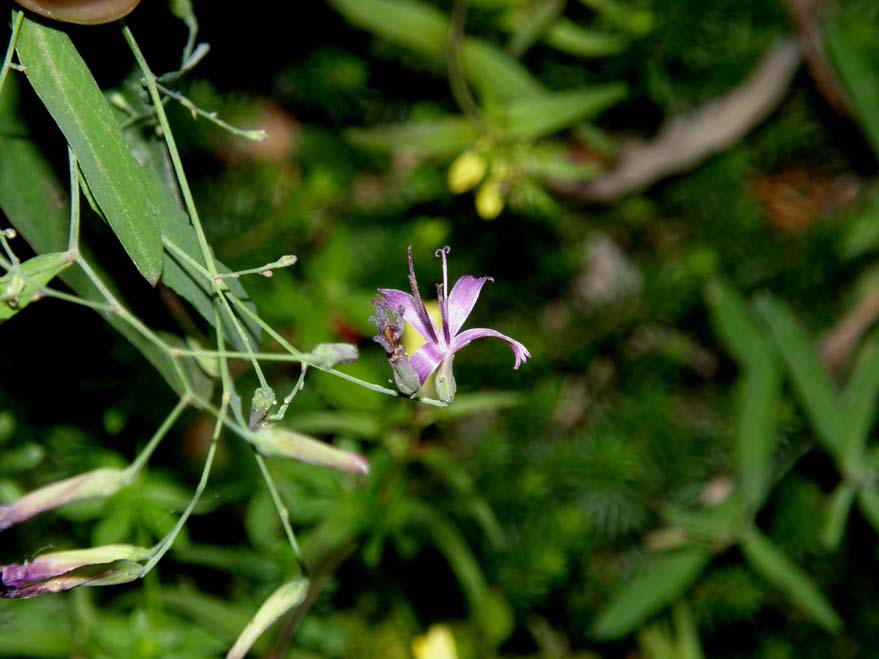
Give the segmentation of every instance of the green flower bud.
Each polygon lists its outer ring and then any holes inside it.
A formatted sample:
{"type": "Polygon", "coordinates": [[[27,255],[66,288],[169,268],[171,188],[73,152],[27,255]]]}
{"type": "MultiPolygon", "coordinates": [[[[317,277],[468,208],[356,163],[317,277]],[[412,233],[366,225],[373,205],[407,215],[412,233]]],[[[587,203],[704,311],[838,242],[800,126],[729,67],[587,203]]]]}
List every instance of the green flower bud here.
{"type": "Polygon", "coordinates": [[[328,467],[360,475],[368,475],[369,465],[365,458],[356,454],[342,450],[297,432],[276,426],[267,426],[259,430],[251,436],[252,443],[260,453],[268,457],[289,458],[315,465],[328,467]]]}
{"type": "Polygon", "coordinates": [[[473,150],[468,150],[458,156],[453,162],[448,171],[448,189],[455,194],[459,194],[468,191],[480,183],[485,176],[487,169],[487,162],[485,157],[473,150]]]}

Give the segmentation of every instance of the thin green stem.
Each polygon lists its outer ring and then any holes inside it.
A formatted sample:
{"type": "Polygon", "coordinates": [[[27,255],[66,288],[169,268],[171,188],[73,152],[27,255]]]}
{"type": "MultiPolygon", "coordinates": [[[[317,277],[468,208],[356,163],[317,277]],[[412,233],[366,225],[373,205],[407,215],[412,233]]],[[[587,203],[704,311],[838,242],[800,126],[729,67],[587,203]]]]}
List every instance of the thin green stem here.
{"type": "Polygon", "coordinates": [[[71,197],[70,208],[70,224],[68,246],[68,250],[77,253],[79,248],[80,224],[80,203],[81,195],[79,175],[79,168],[76,156],[68,145],[68,152],[70,179],[70,193],[71,197]]]}
{"type": "Polygon", "coordinates": [[[40,290],[40,293],[46,296],[58,299],[107,313],[118,313],[118,307],[112,305],[107,303],[96,302],[60,291],[45,287],[40,290]]]}
{"type": "Polygon", "coordinates": [[[9,70],[12,67],[12,60],[20,31],[23,22],[24,14],[22,11],[13,10],[13,21],[12,32],[0,73],[0,91],[1,93],[9,70]]]}
{"type": "Polygon", "coordinates": [[[193,103],[190,99],[183,95],[168,88],[157,82],[156,84],[159,91],[182,105],[195,116],[200,116],[210,121],[221,128],[237,136],[254,141],[263,141],[267,136],[266,131],[261,129],[243,129],[236,127],[221,119],[217,116],[217,112],[209,112],[202,109],[193,103]]]}
{"type": "Polygon", "coordinates": [[[7,231],[0,231],[0,244],[10,260],[8,262],[4,260],[2,264],[6,270],[10,270],[14,267],[18,267],[21,263],[10,246],[7,240],[7,235],[14,238],[17,233],[11,229],[7,231]]]}
{"type": "Polygon", "coordinates": [[[188,182],[174,137],[156,83],[156,78],[149,66],[132,33],[127,25],[123,25],[123,34],[137,62],[143,76],[165,139],[168,150],[190,220],[196,232],[197,239],[206,265],[211,275],[216,275],[216,268],[210,248],[206,238],[188,182]]]}
{"type": "Polygon", "coordinates": [[[258,465],[271,497],[292,550],[302,571],[303,576],[307,576],[307,569],[302,556],[301,550],[291,525],[289,512],[282,500],[276,486],[263,457],[254,448],[254,457],[258,465]]]}
{"type": "Polygon", "coordinates": [[[304,363],[302,366],[301,372],[298,379],[290,393],[285,397],[282,405],[276,412],[268,417],[270,420],[277,421],[283,419],[286,411],[295,398],[295,397],[303,388],[309,365],[308,363],[304,363]]]}
{"type": "Polygon", "coordinates": [[[482,123],[482,114],[475,101],[464,78],[461,62],[461,46],[464,39],[464,29],[468,7],[468,0],[455,0],[451,16],[451,26],[448,39],[447,64],[450,86],[454,99],[464,113],[466,115],[478,123],[482,123]]]}
{"type": "Polygon", "coordinates": [[[238,319],[225,296],[219,291],[217,296],[227,313],[241,341],[245,348],[246,353],[259,380],[261,387],[268,389],[269,385],[255,355],[250,339],[241,324],[240,320],[238,319]]]}
{"type": "Polygon", "coordinates": [[[189,405],[189,395],[183,395],[176,405],[160,426],[156,431],[147,444],[137,457],[126,470],[126,476],[129,480],[133,480],[141,471],[159,444],[187,406],[189,405]]]}
{"type": "MultiPolygon", "coordinates": [[[[292,355],[305,358],[305,354],[294,347],[257,314],[246,306],[243,302],[233,295],[229,295],[229,299],[246,315],[255,322],[278,343],[292,355]]],[[[320,370],[362,386],[375,392],[397,397],[398,393],[394,390],[378,385],[369,382],[335,369],[324,368],[305,359],[301,359],[302,363],[307,363],[320,370]]]]}

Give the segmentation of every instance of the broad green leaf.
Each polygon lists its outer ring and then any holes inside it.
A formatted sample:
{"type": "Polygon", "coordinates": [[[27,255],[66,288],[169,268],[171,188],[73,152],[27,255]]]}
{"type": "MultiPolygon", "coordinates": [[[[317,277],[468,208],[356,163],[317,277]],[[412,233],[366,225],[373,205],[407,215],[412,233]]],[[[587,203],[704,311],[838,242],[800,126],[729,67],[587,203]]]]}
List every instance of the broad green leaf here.
{"type": "Polygon", "coordinates": [[[833,19],[829,23],[825,33],[825,43],[830,57],[853,104],[855,113],[876,157],[879,158],[879,74],[873,64],[858,51],[847,36],[844,28],[839,20],[833,19]]]}
{"type": "Polygon", "coordinates": [[[846,483],[840,483],[832,493],[828,501],[827,514],[821,537],[822,544],[830,551],[835,551],[838,547],[844,532],[856,491],[854,487],[846,483]]]}
{"type": "Polygon", "coordinates": [[[421,158],[451,158],[473,145],[479,137],[479,133],[470,121],[462,117],[448,117],[440,119],[397,123],[362,129],[350,129],[345,132],[346,139],[357,147],[383,152],[408,151],[421,158]]]}
{"type": "Polygon", "coordinates": [[[846,429],[845,456],[847,465],[856,468],[866,446],[867,439],[875,420],[876,413],[877,393],[879,393],[879,337],[874,335],[867,341],[859,352],[852,372],[846,386],[843,399],[846,412],[846,429]]]}
{"type": "Polygon", "coordinates": [[[774,449],[777,437],[775,419],[776,409],[780,398],[782,377],[776,365],[771,360],[766,362],[747,367],[740,396],[741,400],[736,421],[736,437],[742,492],[746,502],[752,510],[756,510],[763,503],[771,483],[772,461],[774,449]]]}
{"type": "MultiPolygon", "coordinates": [[[[444,68],[449,36],[449,18],[429,4],[412,0],[329,0],[331,4],[352,24],[400,46],[413,50],[433,59],[444,68]]],[[[464,76],[485,95],[502,100],[508,100],[539,94],[542,90],[540,85],[521,64],[501,50],[479,39],[468,37],[463,40],[460,50],[461,63],[464,76]]]]}
{"type": "Polygon", "coordinates": [[[612,595],[610,603],[600,611],[592,627],[592,635],[599,640],[614,640],[631,633],[651,617],[678,599],[696,580],[712,556],[707,547],[689,546],[649,557],[612,595]]]}
{"type": "Polygon", "coordinates": [[[626,93],[626,86],[617,82],[588,89],[543,94],[530,98],[518,100],[506,105],[503,119],[505,135],[514,139],[532,140],[549,135],[598,114],[623,99],[626,93]]]}
{"type": "Polygon", "coordinates": [[[785,593],[791,602],[808,614],[827,631],[834,633],[842,629],[842,622],[808,574],[786,557],[771,541],[753,528],[743,538],[741,547],[747,561],[758,574],[785,593]]]}
{"type": "Polygon", "coordinates": [[[771,359],[772,348],[769,337],[741,295],[729,282],[715,278],[708,283],[705,290],[705,297],[714,331],[725,347],[742,366],[750,364],[761,364],[771,359]]]}
{"type": "MultiPolygon", "coordinates": [[[[67,248],[69,219],[69,193],[61,186],[54,172],[27,132],[27,128],[17,113],[17,86],[14,78],[8,78],[0,99],[0,206],[12,224],[36,253],[62,252],[67,248]]],[[[116,316],[103,314],[105,320],[126,337],[156,368],[172,388],[181,395],[186,388],[169,356],[116,316]]],[[[80,268],[68,268],[59,277],[76,293],[86,299],[99,302],[103,301],[99,292],[80,268]]],[[[203,375],[194,360],[180,359],[194,389],[201,397],[209,397],[212,386],[211,381],[203,375]]],[[[108,285],[112,282],[99,271],[85,246],[81,246],[81,251],[108,285]]]]}
{"type": "Polygon", "coordinates": [[[765,297],[758,302],[759,310],[768,323],[775,340],[776,345],[787,367],[800,400],[819,440],[832,455],[840,457],[845,447],[846,434],[844,413],[833,384],[820,363],[813,341],[784,304],[770,297],[765,297]]]}
{"type": "Polygon", "coordinates": [[[56,122],[76,155],[89,186],[105,217],[139,271],[154,286],[161,272],[163,250],[157,209],[144,189],[144,181],[129,151],[111,111],[86,64],[81,58],[66,33],[26,18],[21,30],[17,50],[21,62],[26,68],[28,79],[56,122]]]}
{"type": "Polygon", "coordinates": [[[584,29],[568,19],[562,17],[549,28],[543,38],[546,44],[560,51],[573,55],[586,58],[609,56],[623,51],[627,45],[627,40],[613,34],[584,29]]]}
{"type": "Polygon", "coordinates": [[[309,583],[307,579],[295,579],[283,584],[269,596],[241,633],[234,645],[226,655],[226,659],[243,659],[256,640],[260,636],[279,618],[291,609],[304,601],[308,592],[309,583]]]}
{"type": "Polygon", "coordinates": [[[38,255],[22,263],[0,278],[0,323],[12,317],[31,302],[40,289],[47,285],[53,278],[72,264],[72,253],[66,252],[38,255]]]}

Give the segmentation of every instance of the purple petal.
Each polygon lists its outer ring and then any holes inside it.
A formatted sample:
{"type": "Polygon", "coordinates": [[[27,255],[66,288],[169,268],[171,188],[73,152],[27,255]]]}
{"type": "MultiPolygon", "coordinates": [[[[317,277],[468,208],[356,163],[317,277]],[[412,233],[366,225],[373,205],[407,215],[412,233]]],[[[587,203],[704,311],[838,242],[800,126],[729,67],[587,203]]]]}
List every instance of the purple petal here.
{"type": "Polygon", "coordinates": [[[449,326],[452,336],[456,335],[469,316],[479,296],[481,289],[486,281],[495,281],[490,277],[476,277],[465,275],[458,279],[449,295],[447,310],[449,326]]]}
{"type": "Polygon", "coordinates": [[[409,358],[409,362],[418,375],[420,383],[423,384],[427,379],[436,369],[442,361],[444,354],[434,344],[428,343],[421,347],[409,358]]]}
{"type": "Polygon", "coordinates": [[[436,344],[438,341],[434,325],[422,303],[416,300],[412,295],[396,289],[379,289],[379,293],[384,295],[389,306],[395,311],[402,309],[403,319],[407,322],[429,342],[436,344]]]}
{"type": "Polygon", "coordinates": [[[473,328],[465,331],[454,337],[451,349],[453,354],[468,345],[473,341],[480,338],[497,338],[506,342],[513,351],[515,359],[514,369],[518,369],[531,355],[527,348],[521,343],[495,330],[484,328],[473,328]]]}

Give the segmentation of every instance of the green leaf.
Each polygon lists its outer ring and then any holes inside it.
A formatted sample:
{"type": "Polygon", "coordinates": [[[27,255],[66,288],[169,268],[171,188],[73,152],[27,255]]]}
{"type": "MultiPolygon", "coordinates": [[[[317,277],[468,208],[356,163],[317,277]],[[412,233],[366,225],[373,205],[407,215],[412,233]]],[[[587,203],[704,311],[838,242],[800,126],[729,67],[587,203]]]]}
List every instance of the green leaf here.
{"type": "Polygon", "coordinates": [[[853,46],[841,22],[835,18],[829,22],[825,34],[825,43],[828,53],[853,104],[855,113],[876,157],[879,158],[879,75],[872,63],[853,46]]]}
{"type": "Polygon", "coordinates": [[[274,622],[288,611],[302,603],[305,599],[308,592],[309,583],[307,579],[301,578],[284,583],[270,595],[244,629],[226,656],[226,659],[243,659],[258,637],[262,635],[274,622]]]}
{"type": "Polygon", "coordinates": [[[761,364],[771,359],[772,347],[768,336],[750,309],[748,304],[738,291],[730,283],[716,277],[708,283],[705,290],[705,298],[708,305],[710,319],[716,335],[720,338],[724,346],[742,366],[750,364],[761,364]]]}
{"type": "MultiPolygon", "coordinates": [[[[449,23],[448,17],[429,4],[410,0],[329,0],[331,4],[352,24],[400,46],[413,50],[434,60],[445,68],[448,47],[449,23]]],[[[468,37],[463,40],[460,50],[461,63],[464,76],[485,95],[502,100],[509,100],[538,94],[543,90],[541,86],[520,63],[501,50],[479,39],[468,37]]]]}
{"type": "Polygon", "coordinates": [[[878,534],[879,532],[879,494],[875,490],[865,489],[858,490],[858,503],[860,511],[878,534]]]}
{"type": "Polygon", "coordinates": [[[531,140],[546,136],[568,127],[582,120],[593,117],[623,99],[626,93],[626,86],[620,83],[614,83],[586,89],[553,93],[545,93],[535,97],[517,100],[507,105],[504,112],[505,134],[509,137],[515,139],[531,140]]]}
{"type": "Polygon", "coordinates": [[[879,338],[875,334],[867,341],[859,352],[852,372],[848,379],[843,398],[845,409],[846,429],[847,437],[844,450],[847,464],[856,467],[860,461],[871,429],[875,420],[877,392],[879,394],[879,338]]]}
{"type": "Polygon", "coordinates": [[[55,252],[36,256],[17,266],[13,266],[12,270],[0,278],[0,323],[12,317],[25,307],[34,299],[35,295],[57,275],[70,266],[73,261],[73,255],[68,252],[55,252]]]}
{"type": "Polygon", "coordinates": [[[586,58],[603,57],[615,54],[625,50],[628,41],[616,35],[584,29],[568,19],[561,18],[549,28],[544,37],[544,43],[560,51],[573,55],[586,58]]]}
{"type": "Polygon", "coordinates": [[[756,572],[770,583],[777,587],[797,606],[812,617],[822,627],[833,634],[842,628],[842,622],[815,584],[805,572],[786,557],[771,541],[753,528],[743,538],[741,547],[747,561],[756,572]]]}
{"type": "Polygon", "coordinates": [[[711,557],[711,552],[706,548],[698,546],[689,546],[649,557],[614,593],[609,604],[600,611],[592,627],[592,635],[599,640],[612,640],[621,638],[635,630],[651,617],[679,598],[696,580],[711,557]]]}
{"type": "Polygon", "coordinates": [[[522,14],[520,19],[515,22],[514,29],[506,49],[515,57],[521,57],[546,31],[557,19],[564,8],[564,3],[557,0],[547,0],[543,2],[534,3],[522,14]]]}
{"type": "Polygon", "coordinates": [[[829,499],[825,524],[821,536],[822,545],[830,551],[835,551],[838,547],[844,532],[856,491],[854,487],[846,483],[841,483],[833,492],[829,499]]]}
{"type": "MultiPolygon", "coordinates": [[[[61,186],[53,170],[28,134],[26,127],[17,113],[17,86],[14,78],[8,78],[0,99],[0,207],[15,228],[37,253],[61,252],[67,248],[69,217],[69,193],[61,186]]],[[[116,316],[104,314],[104,319],[128,339],[154,366],[173,389],[180,395],[186,390],[169,356],[116,316]]],[[[102,302],[102,296],[80,268],[68,268],[59,277],[80,296],[91,301],[102,302]]],[[[209,397],[212,385],[192,359],[180,359],[185,371],[189,373],[193,389],[202,397],[209,397]]],[[[80,250],[107,283],[109,279],[99,271],[85,246],[80,250]]]]}
{"type": "Polygon", "coordinates": [[[162,270],[162,246],[158,212],[145,190],[142,176],[128,149],[111,111],[87,66],[81,58],[66,33],[26,18],[21,29],[17,50],[21,62],[26,68],[27,77],[64,135],[76,155],[89,187],[113,230],[141,274],[154,286],[162,270]]]}
{"type": "Polygon", "coordinates": [[[479,137],[479,133],[470,121],[462,117],[447,117],[441,119],[417,121],[381,125],[373,128],[346,130],[344,136],[349,142],[360,148],[383,152],[394,152],[400,150],[406,150],[421,158],[451,158],[473,145],[479,137]]]}
{"type": "Polygon", "coordinates": [[[781,395],[781,375],[772,360],[747,368],[741,393],[741,400],[736,423],[736,437],[742,492],[746,502],[752,510],[757,510],[764,500],[771,484],[773,453],[777,438],[775,418],[776,409],[781,395]]]}
{"type": "Polygon", "coordinates": [[[821,365],[813,342],[794,316],[783,303],[767,296],[758,302],[758,308],[768,323],[775,340],[776,345],[787,367],[800,400],[819,440],[832,455],[839,458],[845,447],[846,430],[842,407],[836,394],[835,387],[821,365]]]}

